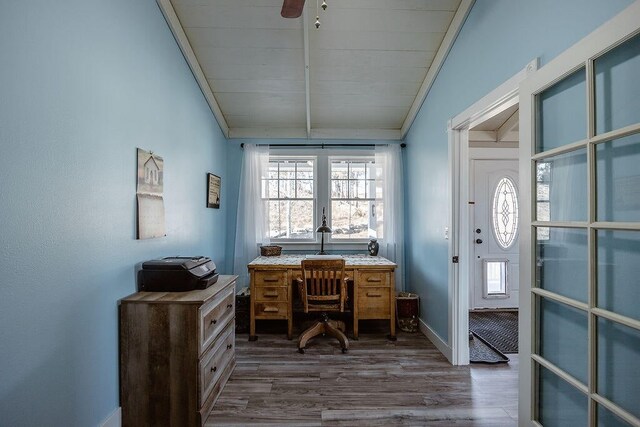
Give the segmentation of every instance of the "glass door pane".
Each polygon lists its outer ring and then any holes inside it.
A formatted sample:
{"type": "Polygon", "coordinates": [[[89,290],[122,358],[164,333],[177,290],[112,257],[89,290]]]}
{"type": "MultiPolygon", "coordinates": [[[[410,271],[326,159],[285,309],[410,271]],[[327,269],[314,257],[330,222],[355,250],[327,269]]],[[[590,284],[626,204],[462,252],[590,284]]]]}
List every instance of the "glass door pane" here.
{"type": "Polygon", "coordinates": [[[587,154],[586,149],[580,149],[572,152],[548,158],[536,163],[537,169],[544,170],[546,178],[537,182],[536,188],[538,208],[538,221],[583,221],[587,220],[588,208],[587,163],[587,154]]]}
{"type": "Polygon", "coordinates": [[[640,86],[637,81],[640,74],[640,34],[622,44],[594,61],[595,72],[595,100],[596,130],[598,134],[607,132],[640,122],[640,86]]]}
{"type": "Polygon", "coordinates": [[[586,98],[586,77],[585,68],[581,69],[539,94],[537,98],[538,102],[538,108],[536,132],[536,153],[542,152],[574,142],[585,139],[587,135],[586,98]]]}
{"type": "Polygon", "coordinates": [[[638,167],[640,163],[640,133],[626,137],[606,142],[596,145],[597,207],[597,220],[602,221],[640,221],[640,171],[638,167]]]}
{"type": "Polygon", "coordinates": [[[539,298],[539,333],[538,337],[539,343],[538,354],[573,377],[587,384],[587,365],[588,343],[587,314],[582,311],[546,298],[539,298]]]}
{"type": "Polygon", "coordinates": [[[598,230],[597,235],[597,307],[621,314],[640,321],[640,231],[598,230]]]}
{"type": "Polygon", "coordinates": [[[640,371],[637,364],[640,359],[640,331],[617,323],[612,321],[600,318],[598,322],[598,361],[597,365],[598,379],[597,392],[636,417],[640,418],[640,405],[638,405],[640,393],[640,371]]]}
{"type": "Polygon", "coordinates": [[[542,366],[538,366],[538,382],[539,386],[538,391],[538,421],[545,427],[583,427],[587,425],[587,397],[578,390],[542,366]]]}

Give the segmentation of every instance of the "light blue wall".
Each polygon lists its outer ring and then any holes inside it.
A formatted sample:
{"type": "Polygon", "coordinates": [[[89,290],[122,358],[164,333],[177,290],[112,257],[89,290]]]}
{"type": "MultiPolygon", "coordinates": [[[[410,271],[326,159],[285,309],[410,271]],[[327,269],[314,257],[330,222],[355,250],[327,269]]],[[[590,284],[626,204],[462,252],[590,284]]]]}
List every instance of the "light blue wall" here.
{"type": "Polygon", "coordinates": [[[530,60],[539,57],[542,66],[630,4],[631,0],[569,0],[560,2],[551,0],[532,1],[522,0],[477,0],[406,138],[407,199],[407,247],[406,256],[408,288],[419,293],[421,297],[421,316],[444,340],[448,342],[448,243],[444,238],[444,228],[448,223],[448,141],[446,131],[447,121],[458,114],[525,67],[530,60]]]}
{"type": "Polygon", "coordinates": [[[226,266],[225,226],[230,203],[227,197],[226,143],[154,0],[67,0],[59,3],[48,0],[0,1],[0,145],[0,392],[0,426],[96,426],[118,407],[118,343],[117,300],[135,291],[134,265],[147,259],[178,254],[211,256],[220,266],[226,266]],[[167,238],[135,241],[136,147],[152,150],[164,157],[165,198],[167,238]],[[206,171],[222,176],[222,209],[205,209],[206,171]]]}

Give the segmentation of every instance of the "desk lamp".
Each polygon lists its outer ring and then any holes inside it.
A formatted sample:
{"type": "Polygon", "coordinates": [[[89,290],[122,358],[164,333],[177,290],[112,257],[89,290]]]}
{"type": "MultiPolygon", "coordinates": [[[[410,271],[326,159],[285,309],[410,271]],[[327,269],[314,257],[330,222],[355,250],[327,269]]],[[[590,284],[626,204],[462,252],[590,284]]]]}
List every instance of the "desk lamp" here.
{"type": "Polygon", "coordinates": [[[317,253],[317,255],[324,255],[328,254],[324,251],[324,233],[332,233],[332,229],[327,226],[327,222],[325,212],[325,208],[323,207],[322,221],[322,225],[316,229],[317,234],[318,233],[322,233],[321,240],[321,248],[320,252],[317,253]]]}

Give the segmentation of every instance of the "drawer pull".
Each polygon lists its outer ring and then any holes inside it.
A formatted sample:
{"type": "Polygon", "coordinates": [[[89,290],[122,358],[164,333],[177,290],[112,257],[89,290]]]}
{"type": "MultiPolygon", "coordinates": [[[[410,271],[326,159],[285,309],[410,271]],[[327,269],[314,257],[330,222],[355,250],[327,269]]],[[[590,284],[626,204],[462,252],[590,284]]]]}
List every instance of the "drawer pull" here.
{"type": "Polygon", "coordinates": [[[210,322],[210,324],[215,325],[217,323],[217,319],[212,319],[210,322]]]}
{"type": "Polygon", "coordinates": [[[373,277],[369,277],[368,279],[367,277],[367,282],[382,282],[382,279],[378,277],[379,278],[373,277]]]}
{"type": "Polygon", "coordinates": [[[231,303],[226,306],[228,308],[232,308],[233,307],[233,303],[232,305],[231,303]]]}
{"type": "Polygon", "coordinates": [[[266,312],[276,313],[279,312],[279,308],[277,307],[265,307],[263,311],[266,312]]]}
{"type": "Polygon", "coordinates": [[[381,297],[383,296],[379,293],[375,293],[367,292],[367,297],[381,297]]]}
{"type": "Polygon", "coordinates": [[[278,292],[273,292],[269,293],[265,293],[264,296],[267,297],[278,297],[278,292]]]}
{"type": "Polygon", "coordinates": [[[264,278],[264,282],[279,282],[279,279],[277,278],[264,278]]]}
{"type": "Polygon", "coordinates": [[[215,367],[211,367],[211,372],[216,372],[217,371],[217,367],[213,366],[215,367]]]}
{"type": "Polygon", "coordinates": [[[227,347],[227,349],[231,349],[232,348],[232,344],[228,344],[227,347]]]}

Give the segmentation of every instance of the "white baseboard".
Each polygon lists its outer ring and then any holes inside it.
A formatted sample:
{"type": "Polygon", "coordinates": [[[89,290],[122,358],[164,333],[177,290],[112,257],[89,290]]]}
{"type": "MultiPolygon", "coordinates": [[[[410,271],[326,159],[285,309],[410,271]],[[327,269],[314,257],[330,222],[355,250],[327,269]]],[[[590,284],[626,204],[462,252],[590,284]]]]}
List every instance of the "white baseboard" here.
{"type": "Polygon", "coordinates": [[[121,416],[121,409],[119,406],[107,419],[100,424],[100,427],[121,427],[122,423],[121,416]]]}
{"type": "Polygon", "coordinates": [[[420,318],[419,321],[419,329],[436,347],[446,358],[452,364],[452,350],[450,346],[430,327],[420,318]]]}

